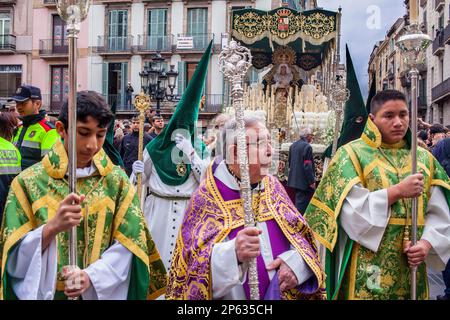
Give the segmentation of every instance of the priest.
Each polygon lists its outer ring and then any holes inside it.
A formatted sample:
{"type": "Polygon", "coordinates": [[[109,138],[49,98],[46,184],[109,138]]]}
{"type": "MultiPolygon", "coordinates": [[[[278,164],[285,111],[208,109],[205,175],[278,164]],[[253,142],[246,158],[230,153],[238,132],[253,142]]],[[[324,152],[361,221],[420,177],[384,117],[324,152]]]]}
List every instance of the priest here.
{"type": "Polygon", "coordinates": [[[266,299],[320,299],[324,297],[324,275],[321,268],[313,238],[308,226],[287,195],[283,187],[275,177],[268,175],[272,151],[269,132],[261,121],[255,118],[244,117],[249,158],[249,171],[252,190],[252,200],[256,226],[244,228],[244,216],[239,184],[240,179],[239,160],[237,153],[237,123],[234,119],[227,122],[222,133],[224,149],[222,158],[217,158],[208,168],[205,179],[191,198],[181,226],[171,267],[166,295],[166,299],[223,299],[242,300],[249,299],[248,268],[249,260],[257,258],[260,297],[266,299]]]}

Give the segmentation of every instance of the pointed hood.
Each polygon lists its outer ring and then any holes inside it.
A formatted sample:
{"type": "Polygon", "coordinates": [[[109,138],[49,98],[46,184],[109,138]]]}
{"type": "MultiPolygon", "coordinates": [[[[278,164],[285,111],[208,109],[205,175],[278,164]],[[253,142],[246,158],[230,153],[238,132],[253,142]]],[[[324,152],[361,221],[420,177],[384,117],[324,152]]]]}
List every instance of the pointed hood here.
{"type": "Polygon", "coordinates": [[[206,77],[212,49],[213,42],[211,41],[198,64],[194,73],[180,101],[177,105],[176,109],[169,122],[160,134],[149,143],[146,147],[159,176],[164,183],[168,185],[180,185],[188,179],[191,169],[189,164],[181,165],[181,151],[175,149],[175,153],[180,159],[179,163],[174,163],[172,156],[173,150],[176,146],[173,135],[174,131],[183,129],[190,134],[192,144],[196,147],[196,152],[202,159],[206,151],[205,145],[197,140],[194,135],[196,124],[198,118],[199,108],[206,77]]]}
{"type": "MultiPolygon", "coordinates": [[[[368,116],[365,104],[362,95],[348,47],[346,45],[346,65],[347,69],[346,86],[350,93],[350,98],[346,103],[344,109],[344,118],[342,127],[338,141],[338,148],[343,145],[360,137],[364,129],[368,116]]],[[[324,157],[331,157],[332,145],[330,145],[324,153],[324,157]]]]}
{"type": "Polygon", "coordinates": [[[370,112],[370,106],[372,98],[376,95],[376,75],[374,74],[373,78],[369,92],[366,103],[366,109],[368,115],[370,112]]]}

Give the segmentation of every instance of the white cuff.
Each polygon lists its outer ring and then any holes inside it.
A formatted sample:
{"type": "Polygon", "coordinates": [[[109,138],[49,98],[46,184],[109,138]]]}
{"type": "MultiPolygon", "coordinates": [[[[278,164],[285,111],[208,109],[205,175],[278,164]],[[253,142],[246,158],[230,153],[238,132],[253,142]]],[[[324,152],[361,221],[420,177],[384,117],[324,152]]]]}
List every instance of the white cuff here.
{"type": "Polygon", "coordinates": [[[306,281],[312,276],[314,275],[313,273],[300,254],[295,250],[289,250],[277,256],[284,261],[294,273],[296,276],[298,281],[297,285],[300,285],[306,281]]]}

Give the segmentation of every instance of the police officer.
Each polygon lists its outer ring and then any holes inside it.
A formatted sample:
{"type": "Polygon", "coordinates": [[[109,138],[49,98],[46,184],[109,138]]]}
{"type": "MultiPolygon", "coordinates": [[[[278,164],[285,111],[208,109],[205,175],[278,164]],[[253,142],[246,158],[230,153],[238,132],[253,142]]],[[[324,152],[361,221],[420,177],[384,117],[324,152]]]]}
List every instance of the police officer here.
{"type": "Polygon", "coordinates": [[[18,150],[11,142],[15,128],[17,124],[17,119],[12,112],[0,112],[0,219],[1,219],[3,212],[10,185],[15,176],[21,171],[21,156],[18,150]]]}
{"type": "Polygon", "coordinates": [[[43,157],[52,147],[56,140],[59,136],[56,131],[53,124],[47,121],[45,117],[46,114],[44,110],[39,110],[42,105],[41,92],[39,88],[29,85],[23,85],[17,89],[15,95],[7,101],[16,101],[16,109],[20,116],[22,123],[14,137],[13,142],[22,155],[22,170],[40,161],[43,157]]]}
{"type": "MultiPolygon", "coordinates": [[[[126,172],[129,177],[132,172],[132,166],[135,161],[138,160],[139,131],[140,120],[138,116],[134,116],[132,119],[131,128],[131,133],[123,137],[120,148],[120,154],[124,163],[126,172]]],[[[144,150],[146,146],[151,140],[151,136],[148,133],[144,132],[143,146],[144,150]]]]}

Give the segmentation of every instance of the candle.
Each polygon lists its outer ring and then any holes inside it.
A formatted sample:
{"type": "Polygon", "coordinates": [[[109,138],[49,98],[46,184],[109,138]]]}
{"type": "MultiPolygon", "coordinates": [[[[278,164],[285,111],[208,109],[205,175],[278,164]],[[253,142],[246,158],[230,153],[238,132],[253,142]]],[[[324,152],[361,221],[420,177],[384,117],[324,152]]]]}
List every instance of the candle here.
{"type": "Polygon", "coordinates": [[[410,24],[417,24],[418,22],[418,0],[409,0],[409,12],[410,24]]]}

